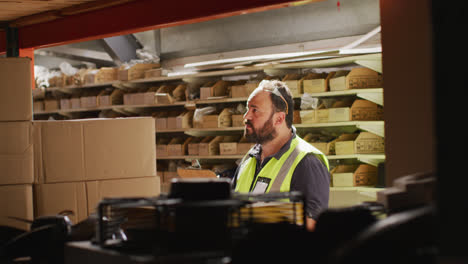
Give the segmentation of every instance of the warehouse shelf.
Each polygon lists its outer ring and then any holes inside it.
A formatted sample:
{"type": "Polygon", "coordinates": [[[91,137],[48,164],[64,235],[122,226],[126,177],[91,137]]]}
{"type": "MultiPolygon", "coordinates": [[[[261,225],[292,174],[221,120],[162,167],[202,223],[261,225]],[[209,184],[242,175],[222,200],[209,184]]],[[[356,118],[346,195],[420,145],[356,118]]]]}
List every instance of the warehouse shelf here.
{"type": "MultiPolygon", "coordinates": [[[[384,135],[384,121],[349,121],[347,122],[319,123],[311,124],[294,124],[297,130],[301,131],[299,130],[314,128],[320,129],[329,128],[336,128],[341,131],[349,133],[353,133],[357,129],[370,132],[383,137],[384,135]]],[[[245,127],[241,127],[234,127],[212,128],[195,128],[177,129],[157,130],[156,133],[183,132],[188,135],[193,136],[208,136],[224,134],[232,134],[232,132],[243,132],[245,127]]]]}
{"type": "Polygon", "coordinates": [[[352,154],[348,155],[329,155],[326,157],[330,160],[337,160],[354,159],[367,164],[372,165],[377,167],[379,163],[385,161],[385,154],[352,154]]]}
{"type": "Polygon", "coordinates": [[[70,93],[74,90],[78,89],[89,88],[103,87],[110,86],[120,83],[121,82],[117,80],[115,81],[106,82],[100,83],[91,84],[77,85],[71,85],[60,87],[51,87],[45,88],[45,91],[61,91],[66,93],[70,93]]]}
{"type": "Polygon", "coordinates": [[[332,97],[341,96],[356,95],[357,97],[371,101],[379,105],[383,106],[383,88],[368,88],[364,89],[354,89],[339,91],[331,91],[318,93],[314,93],[308,94],[314,97],[332,97]]]}

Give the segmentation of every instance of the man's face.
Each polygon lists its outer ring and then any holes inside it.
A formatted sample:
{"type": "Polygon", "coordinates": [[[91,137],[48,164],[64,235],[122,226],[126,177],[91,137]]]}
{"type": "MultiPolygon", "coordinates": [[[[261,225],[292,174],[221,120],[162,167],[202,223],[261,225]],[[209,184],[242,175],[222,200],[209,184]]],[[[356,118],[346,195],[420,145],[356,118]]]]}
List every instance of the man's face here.
{"type": "Polygon", "coordinates": [[[244,134],[249,141],[261,144],[267,143],[276,137],[277,133],[274,124],[273,117],[275,113],[273,110],[273,105],[270,97],[270,93],[265,91],[260,91],[249,98],[247,105],[248,110],[244,116],[244,123],[245,125],[244,134]]]}

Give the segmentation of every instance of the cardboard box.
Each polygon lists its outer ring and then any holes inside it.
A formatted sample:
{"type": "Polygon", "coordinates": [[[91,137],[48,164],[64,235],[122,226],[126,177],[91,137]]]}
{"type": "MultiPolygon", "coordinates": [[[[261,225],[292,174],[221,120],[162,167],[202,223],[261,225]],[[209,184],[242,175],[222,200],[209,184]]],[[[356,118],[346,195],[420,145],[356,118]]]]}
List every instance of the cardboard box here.
{"type": "Polygon", "coordinates": [[[81,107],[81,103],[79,95],[75,95],[71,97],[70,100],[71,109],[80,109],[81,107]]]}
{"type": "Polygon", "coordinates": [[[247,153],[255,144],[251,142],[248,141],[244,135],[239,141],[237,145],[237,154],[243,155],[247,153]]]}
{"type": "Polygon", "coordinates": [[[0,184],[30,184],[34,182],[34,156],[33,133],[33,127],[30,121],[24,121],[22,122],[0,122],[0,184]]]}
{"type": "Polygon", "coordinates": [[[119,69],[118,68],[110,67],[101,67],[95,75],[95,83],[103,83],[110,82],[114,81],[118,79],[118,73],[119,69]]]}
{"type": "Polygon", "coordinates": [[[156,143],[156,156],[159,157],[163,157],[168,156],[167,144],[170,142],[170,139],[165,137],[158,137],[156,143]]]}
{"type": "Polygon", "coordinates": [[[353,102],[349,102],[339,101],[334,103],[333,107],[328,109],[328,122],[337,122],[357,120],[362,121],[383,120],[383,108],[375,103],[365,100],[358,99],[353,102]]]}
{"type": "Polygon", "coordinates": [[[111,90],[109,89],[105,89],[100,92],[97,97],[97,102],[98,106],[123,105],[123,96],[124,95],[123,91],[119,89],[115,89],[111,90]]]}
{"type": "Polygon", "coordinates": [[[45,99],[44,102],[44,107],[45,111],[54,111],[60,109],[60,104],[59,100],[55,99],[45,99]]]}
{"type": "Polygon", "coordinates": [[[302,78],[300,74],[287,74],[282,80],[287,86],[290,90],[292,94],[293,97],[300,97],[303,93],[302,78]]]}
{"type": "MultiPolygon", "coordinates": [[[[60,109],[64,110],[67,109],[71,109],[71,104],[70,99],[66,98],[62,98],[61,100],[60,98],[60,109]]],[[[33,107],[34,109],[34,106],[33,107]]]]}
{"type": "Polygon", "coordinates": [[[336,72],[331,72],[329,73],[324,73],[320,74],[316,73],[310,73],[303,78],[303,89],[304,93],[308,93],[310,94],[314,93],[327,92],[329,89],[329,79],[333,77],[335,73],[336,72]]]}
{"type": "Polygon", "coordinates": [[[202,100],[209,99],[207,98],[211,97],[211,87],[201,87],[200,90],[200,99],[202,100]]]}
{"type": "Polygon", "coordinates": [[[218,123],[217,127],[232,127],[232,115],[233,109],[229,108],[224,108],[221,112],[218,117],[218,123]]]}
{"type": "Polygon", "coordinates": [[[202,124],[203,128],[217,128],[218,126],[218,119],[219,115],[204,115],[203,118],[203,122],[202,124]]]}
{"type": "Polygon", "coordinates": [[[33,102],[33,111],[36,112],[44,111],[44,101],[42,100],[38,100],[33,102]]]}
{"type": "Polygon", "coordinates": [[[381,137],[369,132],[361,132],[358,134],[343,134],[338,137],[335,143],[335,151],[336,155],[361,154],[373,154],[384,153],[384,138],[381,137]]]}
{"type": "Polygon", "coordinates": [[[223,142],[219,144],[220,151],[220,155],[234,155],[238,154],[237,145],[239,144],[236,142],[223,142]]]}
{"type": "Polygon", "coordinates": [[[62,121],[37,121],[33,123],[36,131],[41,134],[35,144],[40,145],[41,152],[35,154],[35,159],[42,162],[42,166],[36,175],[37,183],[49,183],[122,178],[154,176],[156,172],[155,155],[155,136],[154,119],[150,117],[135,118],[93,119],[62,121]]]}
{"type": "Polygon", "coordinates": [[[158,68],[154,69],[146,70],[144,73],[144,78],[149,78],[160,77],[162,73],[162,68],[158,68]]]}
{"type": "Polygon", "coordinates": [[[204,156],[219,155],[219,143],[222,142],[222,141],[224,137],[222,136],[217,136],[215,137],[207,137],[200,142],[199,147],[199,154],[200,156],[204,156]]]}
{"type": "Polygon", "coordinates": [[[194,111],[187,111],[181,114],[176,117],[176,129],[189,128],[191,128],[192,127],[194,111]]]}
{"type": "Polygon", "coordinates": [[[234,98],[244,98],[249,96],[251,92],[252,91],[249,91],[246,85],[233,85],[235,86],[231,86],[231,97],[234,98]]]}
{"type": "Polygon", "coordinates": [[[177,178],[179,178],[178,174],[177,173],[177,172],[168,171],[164,171],[164,177],[162,182],[165,183],[170,183],[172,179],[177,178]]]}
{"type": "Polygon", "coordinates": [[[201,137],[194,137],[188,145],[188,155],[199,155],[199,143],[205,138],[201,137]]]}
{"type": "Polygon", "coordinates": [[[24,230],[29,230],[29,223],[9,218],[10,217],[14,217],[31,221],[34,219],[33,196],[32,185],[28,184],[29,185],[12,185],[0,186],[0,225],[4,226],[8,226],[18,228],[24,230]]]}
{"type": "Polygon", "coordinates": [[[87,194],[85,182],[72,182],[68,183],[40,184],[34,185],[35,217],[44,216],[56,215],[62,212],[71,212],[67,215],[74,225],[88,217],[87,200],[87,194]]]}
{"type": "Polygon", "coordinates": [[[217,97],[222,96],[228,96],[229,94],[229,89],[227,88],[231,85],[231,81],[219,80],[211,87],[211,96],[217,97]]]}
{"type": "Polygon", "coordinates": [[[359,165],[339,165],[331,171],[333,187],[342,187],[365,186],[375,186],[377,183],[377,167],[372,166],[367,164],[361,164],[359,165]]]}
{"type": "Polygon", "coordinates": [[[377,201],[377,196],[375,188],[359,187],[355,187],[356,189],[345,188],[331,189],[329,199],[329,208],[340,208],[354,206],[361,204],[367,201],[377,201]]]}
{"type": "Polygon", "coordinates": [[[383,87],[383,78],[381,74],[368,68],[355,68],[350,71],[339,71],[335,73],[334,77],[330,79],[330,90],[335,91],[351,89],[368,88],[379,88],[383,87]]]}
{"type": "Polygon", "coordinates": [[[159,63],[155,64],[149,63],[138,63],[128,68],[124,67],[120,68],[118,72],[118,80],[124,81],[128,81],[138,79],[144,78],[145,77],[145,73],[147,70],[160,67],[159,63]]]}
{"type": "Polygon", "coordinates": [[[85,219],[92,213],[94,213],[100,201],[105,198],[128,197],[154,197],[160,195],[160,179],[157,175],[150,177],[146,177],[127,179],[122,179],[95,181],[43,184],[38,184],[34,186],[35,191],[34,198],[35,196],[36,216],[55,215],[61,212],[71,212],[70,218],[74,224],[85,219]]]}
{"type": "Polygon", "coordinates": [[[156,117],[155,120],[155,124],[156,130],[163,130],[168,129],[168,118],[166,117],[156,117]]]}
{"type": "Polygon", "coordinates": [[[231,116],[232,120],[232,127],[244,127],[244,115],[233,115],[231,116]]]}
{"type": "Polygon", "coordinates": [[[192,139],[192,137],[189,137],[185,139],[185,140],[179,137],[175,137],[177,138],[172,138],[167,147],[168,151],[168,156],[179,156],[186,155],[187,151],[188,145],[192,139]]]}
{"type": "Polygon", "coordinates": [[[299,112],[302,125],[303,124],[309,124],[318,123],[317,116],[317,110],[300,110],[299,112]]]}
{"type": "Polygon", "coordinates": [[[80,102],[81,108],[96,108],[98,105],[97,100],[97,96],[93,95],[88,95],[90,96],[84,96],[80,97],[80,102]]]}
{"type": "Polygon", "coordinates": [[[158,88],[157,89],[155,95],[155,100],[157,104],[172,104],[175,100],[172,95],[176,87],[172,85],[163,85],[158,88]]]}
{"type": "Polygon", "coordinates": [[[88,215],[94,213],[100,201],[105,198],[130,197],[157,197],[160,193],[160,178],[156,176],[146,177],[127,179],[104,180],[100,181],[90,181],[86,182],[88,215]]]}
{"type": "Polygon", "coordinates": [[[27,58],[0,58],[0,121],[23,121],[32,120],[32,104],[33,100],[32,96],[31,63],[31,59],[27,58]]]}

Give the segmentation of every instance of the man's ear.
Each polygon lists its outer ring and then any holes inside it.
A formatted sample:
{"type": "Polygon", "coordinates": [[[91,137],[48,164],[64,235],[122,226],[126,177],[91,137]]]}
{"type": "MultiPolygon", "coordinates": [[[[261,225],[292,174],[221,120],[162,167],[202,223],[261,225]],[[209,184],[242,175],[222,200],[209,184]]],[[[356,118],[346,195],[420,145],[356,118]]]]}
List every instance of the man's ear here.
{"type": "Polygon", "coordinates": [[[285,120],[286,114],[283,112],[278,112],[278,115],[276,115],[275,122],[275,124],[279,125],[280,124],[283,122],[285,122],[285,120]]]}

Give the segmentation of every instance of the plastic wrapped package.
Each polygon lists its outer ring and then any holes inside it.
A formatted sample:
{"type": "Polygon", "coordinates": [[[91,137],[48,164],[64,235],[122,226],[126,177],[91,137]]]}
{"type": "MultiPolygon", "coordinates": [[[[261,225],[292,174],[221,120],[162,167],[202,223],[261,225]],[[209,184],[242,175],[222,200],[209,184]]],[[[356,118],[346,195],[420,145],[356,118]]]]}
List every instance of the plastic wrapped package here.
{"type": "Polygon", "coordinates": [[[215,112],[216,111],[215,107],[210,106],[208,107],[207,107],[196,109],[195,110],[193,118],[193,122],[203,122],[203,117],[204,115],[208,115],[215,112]]]}
{"type": "Polygon", "coordinates": [[[309,94],[305,93],[301,96],[301,104],[300,106],[301,110],[315,109],[318,107],[319,103],[319,99],[309,94]]]}

